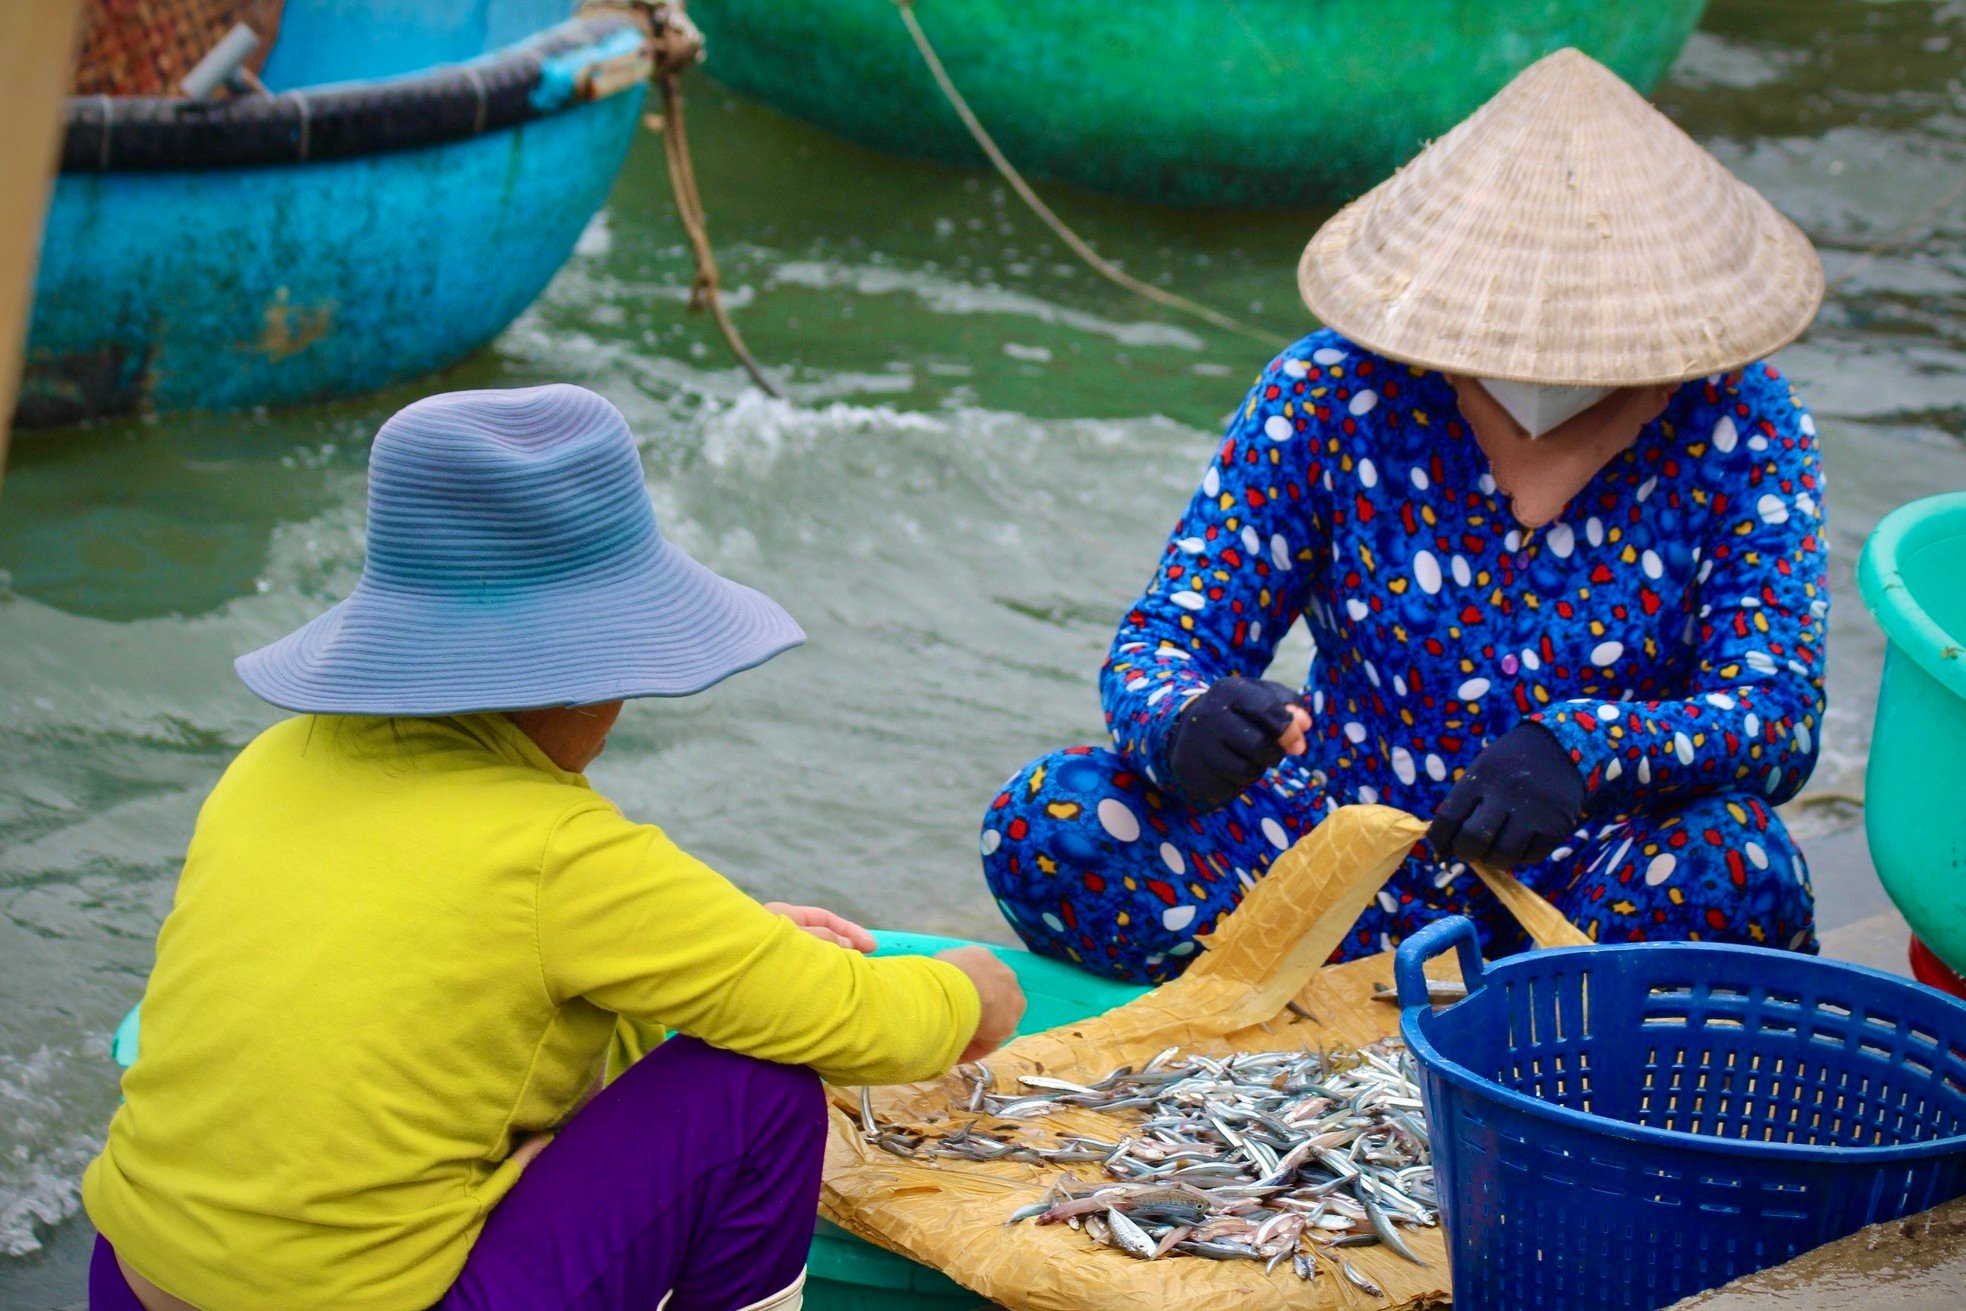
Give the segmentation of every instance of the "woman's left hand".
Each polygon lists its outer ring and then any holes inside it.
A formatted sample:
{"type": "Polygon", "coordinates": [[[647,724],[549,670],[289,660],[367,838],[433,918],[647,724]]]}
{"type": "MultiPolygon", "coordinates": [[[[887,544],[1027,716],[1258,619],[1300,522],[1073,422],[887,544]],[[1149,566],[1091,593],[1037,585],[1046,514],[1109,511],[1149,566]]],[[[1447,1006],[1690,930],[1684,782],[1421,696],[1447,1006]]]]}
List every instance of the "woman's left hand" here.
{"type": "Polygon", "coordinates": [[[1428,835],[1440,860],[1484,861],[1506,868],[1544,860],[1573,833],[1581,822],[1586,796],[1584,783],[1568,752],[1548,729],[1536,722],[1524,721],[1491,743],[1478,755],[1437,810],[1428,835]]]}
{"type": "Polygon", "coordinates": [[[866,928],[833,912],[817,907],[799,906],[781,902],[765,903],[765,910],[785,916],[807,932],[820,939],[850,950],[869,953],[875,949],[875,940],[866,928]]]}

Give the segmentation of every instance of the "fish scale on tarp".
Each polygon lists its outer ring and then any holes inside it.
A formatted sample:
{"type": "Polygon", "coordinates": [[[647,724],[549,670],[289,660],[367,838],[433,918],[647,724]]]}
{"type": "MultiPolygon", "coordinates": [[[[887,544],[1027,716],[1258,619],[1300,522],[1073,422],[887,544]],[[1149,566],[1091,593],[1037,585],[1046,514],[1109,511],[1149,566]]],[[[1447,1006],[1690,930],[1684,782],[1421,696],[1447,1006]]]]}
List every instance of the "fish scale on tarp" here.
{"type": "MultiPolygon", "coordinates": [[[[1413,1308],[1447,1300],[1449,1281],[1445,1245],[1438,1227],[1401,1230],[1423,1265],[1411,1264],[1383,1247],[1347,1248],[1341,1255],[1385,1292],[1375,1299],[1345,1281],[1330,1261],[1314,1281],[1301,1280],[1286,1263],[1268,1275],[1260,1262],[1170,1258],[1140,1262],[1063,1226],[1005,1225],[1013,1210],[1033,1201],[1060,1175],[1058,1167],[1011,1161],[978,1162],[900,1158],[863,1139],[857,1119],[860,1089],[834,1089],[821,1213],[849,1231],[936,1268],[1010,1311],[1264,1311],[1268,1308],[1413,1308]]],[[[1363,908],[1426,831],[1420,820],[1384,806],[1341,808],[1277,861],[1183,977],[1101,1016],[1016,1040],[986,1061],[998,1089],[1012,1089],[1026,1073],[1080,1081],[1101,1078],[1120,1065],[1139,1066],[1170,1045],[1208,1055],[1369,1043],[1398,1033],[1399,1014],[1370,998],[1392,978],[1390,954],[1327,967],[1328,958],[1363,908]]],[[[953,1072],[930,1082],[871,1090],[873,1112],[883,1123],[940,1134],[966,1121],[967,1081],[953,1072]]],[[[1048,1118],[1047,1124],[1111,1135],[1117,1117],[1074,1107],[1048,1118]]]]}

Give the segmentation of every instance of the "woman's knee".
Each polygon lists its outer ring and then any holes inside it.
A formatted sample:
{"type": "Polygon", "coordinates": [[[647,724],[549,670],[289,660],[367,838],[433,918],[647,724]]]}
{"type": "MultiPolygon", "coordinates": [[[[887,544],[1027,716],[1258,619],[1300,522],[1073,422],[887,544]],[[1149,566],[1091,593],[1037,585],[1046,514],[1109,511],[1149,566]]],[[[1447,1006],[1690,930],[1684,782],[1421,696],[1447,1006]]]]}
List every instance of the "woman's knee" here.
{"type": "Polygon", "coordinates": [[[664,1088],[687,1087],[746,1108],[753,1128],[780,1140],[823,1142],[826,1127],[824,1090],[818,1074],[806,1067],[780,1064],[719,1048],[687,1035],[673,1036],[621,1076],[622,1083],[633,1077],[651,1081],[664,1088]]]}
{"type": "Polygon", "coordinates": [[[1814,950],[1813,901],[1803,855],[1778,814],[1761,799],[1744,794],[1718,794],[1696,798],[1677,811],[1633,815],[1580,855],[1586,870],[1568,899],[1577,902],[1579,923],[1595,919],[1600,941],[1646,938],[1742,942],[1798,950],[1814,950]]]}
{"type": "Polygon", "coordinates": [[[1792,950],[1815,952],[1814,901],[1805,856],[1775,809],[1759,797],[1737,794],[1710,798],[1682,815],[1682,826],[1692,831],[1687,846],[1703,845],[1715,899],[1725,906],[1721,916],[1708,911],[1708,936],[1792,950]]]}
{"type": "Polygon", "coordinates": [[[1739,890],[1767,882],[1806,882],[1806,866],[1801,852],[1780,816],[1762,800],[1742,793],[1702,796],[1675,813],[1656,818],[1651,824],[1651,844],[1660,848],[1656,856],[1673,856],[1673,865],[1684,861],[1697,866],[1717,865],[1726,871],[1727,882],[1739,890]]]}
{"type": "Polygon", "coordinates": [[[1034,761],[1012,778],[991,802],[984,815],[980,845],[987,880],[1000,899],[1018,899],[1035,885],[1048,887],[1060,870],[1089,871],[1103,877],[1137,864],[1144,866],[1153,849],[1152,816],[1166,805],[1163,797],[1149,795],[1143,779],[1116,752],[1081,746],[1055,752],[1034,761]]]}
{"type": "Polygon", "coordinates": [[[1178,974],[1195,949],[1192,939],[1240,894],[1242,885],[1203,861],[1199,827],[1184,806],[1151,785],[1118,754],[1101,748],[1072,748],[1039,758],[1011,779],[987,810],[981,838],[985,876],[1007,920],[1031,949],[1126,981],[1161,982],[1178,974]]]}

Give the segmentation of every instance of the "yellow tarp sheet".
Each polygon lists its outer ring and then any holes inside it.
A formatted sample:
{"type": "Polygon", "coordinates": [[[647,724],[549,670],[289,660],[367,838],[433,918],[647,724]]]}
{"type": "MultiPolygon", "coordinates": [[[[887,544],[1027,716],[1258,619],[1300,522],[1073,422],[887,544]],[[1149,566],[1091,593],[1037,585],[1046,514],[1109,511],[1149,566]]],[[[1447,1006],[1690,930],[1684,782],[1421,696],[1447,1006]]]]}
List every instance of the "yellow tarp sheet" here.
{"type": "MultiPolygon", "coordinates": [[[[1064,1225],[1004,1224],[1013,1209],[1037,1198],[1060,1168],[1029,1163],[902,1159],[862,1140],[857,1121],[858,1089],[835,1089],[821,1213],[849,1231],[930,1265],[1010,1311],[1262,1311],[1286,1308],[1406,1308],[1447,1301],[1449,1282],[1445,1245],[1438,1228],[1403,1231],[1425,1266],[1416,1266],[1377,1246],[1339,1252],[1386,1293],[1374,1299],[1348,1283],[1329,1261],[1316,1281],[1303,1281],[1285,1263],[1268,1276],[1258,1262],[1176,1258],[1145,1262],[1095,1244],[1064,1225]]],[[[1278,859],[1183,977],[1100,1017],[1017,1040],[986,1060],[1001,1091],[1029,1072],[1077,1080],[1101,1077],[1122,1064],[1138,1065],[1169,1045],[1210,1054],[1366,1043],[1398,1032],[1398,1009],[1370,1000],[1374,984],[1391,984],[1392,956],[1384,955],[1329,967],[1323,965],[1368,903],[1426,830],[1420,820],[1384,806],[1353,806],[1339,810],[1278,859]],[[1304,1020],[1285,1009],[1293,999],[1316,1019],[1304,1020]]],[[[875,1112],[883,1122],[945,1134],[965,1120],[966,1084],[953,1073],[933,1082],[872,1090],[875,1112]]],[[[1042,1120],[1043,1129],[1115,1137],[1124,1118],[1073,1108],[1042,1120]]],[[[1455,978],[1451,961],[1443,960],[1440,977],[1455,978]]]]}

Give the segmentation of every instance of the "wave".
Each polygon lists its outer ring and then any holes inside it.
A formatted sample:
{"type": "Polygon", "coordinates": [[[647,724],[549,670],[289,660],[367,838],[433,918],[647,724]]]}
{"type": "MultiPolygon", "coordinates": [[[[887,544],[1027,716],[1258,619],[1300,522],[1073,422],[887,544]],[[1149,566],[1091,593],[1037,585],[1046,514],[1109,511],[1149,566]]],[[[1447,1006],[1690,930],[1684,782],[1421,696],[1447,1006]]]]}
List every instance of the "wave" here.
{"type": "Polygon", "coordinates": [[[80,1211],[80,1183],[83,1171],[100,1147],[97,1137],[76,1133],[65,1124],[74,1117],[54,1089],[63,1074],[85,1055],[42,1046],[23,1061],[0,1054],[0,1121],[6,1122],[14,1140],[9,1150],[0,1154],[0,1255],[19,1258],[41,1250],[41,1229],[60,1224],[80,1211]]]}
{"type": "Polygon", "coordinates": [[[813,260],[791,260],[774,266],[768,283],[824,291],[845,290],[861,295],[912,294],[931,312],[952,315],[987,314],[1017,315],[1108,337],[1122,344],[1199,351],[1205,346],[1200,336],[1178,326],[1150,321],[1121,322],[1065,307],[1033,295],[951,279],[929,271],[869,264],[849,265],[813,260]]]}

